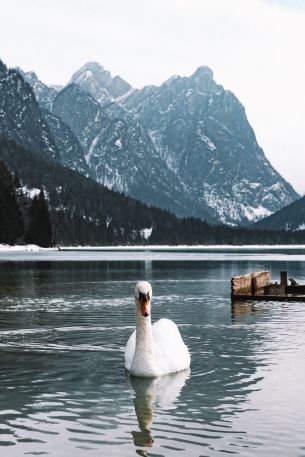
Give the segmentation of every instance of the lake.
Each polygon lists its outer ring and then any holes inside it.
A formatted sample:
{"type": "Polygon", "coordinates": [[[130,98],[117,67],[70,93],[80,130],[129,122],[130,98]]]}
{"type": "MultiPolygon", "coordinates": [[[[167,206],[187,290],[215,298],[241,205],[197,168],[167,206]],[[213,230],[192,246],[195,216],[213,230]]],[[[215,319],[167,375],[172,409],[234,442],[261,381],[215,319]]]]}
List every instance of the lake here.
{"type": "Polygon", "coordinates": [[[277,280],[281,270],[288,270],[289,275],[300,281],[305,281],[305,250],[301,248],[242,248],[170,249],[156,250],[110,251],[0,252],[0,437],[1,455],[12,457],[27,455],[46,455],[59,457],[98,456],[178,456],[182,457],[234,455],[239,456],[298,457],[305,456],[305,304],[264,302],[230,305],[230,277],[256,270],[270,270],[272,278],[277,280]],[[153,321],[165,316],[175,321],[191,353],[191,370],[155,379],[130,378],[124,369],[124,346],[134,328],[134,284],[141,279],[150,281],[153,289],[152,312],[153,321]]]}

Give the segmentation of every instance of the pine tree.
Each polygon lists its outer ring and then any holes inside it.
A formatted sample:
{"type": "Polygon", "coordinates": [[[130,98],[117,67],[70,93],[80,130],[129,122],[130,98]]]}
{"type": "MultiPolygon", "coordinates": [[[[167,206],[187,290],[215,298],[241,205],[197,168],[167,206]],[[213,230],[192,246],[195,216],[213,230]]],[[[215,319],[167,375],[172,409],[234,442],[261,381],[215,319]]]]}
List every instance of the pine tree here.
{"type": "Polygon", "coordinates": [[[14,244],[18,238],[22,236],[24,229],[23,217],[18,203],[14,183],[14,178],[5,166],[4,162],[0,161],[0,242],[3,243],[14,244]]]}
{"type": "Polygon", "coordinates": [[[28,213],[29,219],[29,223],[26,231],[25,238],[25,243],[31,243],[36,244],[42,247],[49,247],[52,245],[53,241],[52,242],[53,237],[52,226],[48,207],[43,190],[41,190],[38,196],[34,197],[28,213]]]}

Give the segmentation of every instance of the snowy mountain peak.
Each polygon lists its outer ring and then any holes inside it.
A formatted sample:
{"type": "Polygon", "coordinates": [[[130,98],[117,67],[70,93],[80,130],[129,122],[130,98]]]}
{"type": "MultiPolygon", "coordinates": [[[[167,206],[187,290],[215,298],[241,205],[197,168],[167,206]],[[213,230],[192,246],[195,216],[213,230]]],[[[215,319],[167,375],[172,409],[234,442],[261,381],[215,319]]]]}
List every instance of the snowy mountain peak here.
{"type": "Polygon", "coordinates": [[[84,65],[76,72],[72,76],[70,83],[75,83],[88,92],[103,105],[107,103],[129,91],[132,87],[126,81],[119,76],[112,77],[109,71],[105,70],[103,66],[96,62],[89,62],[84,65]]]}
{"type": "Polygon", "coordinates": [[[207,93],[214,92],[220,89],[220,86],[217,85],[213,78],[213,73],[211,69],[209,67],[205,66],[200,66],[191,76],[188,80],[194,84],[195,84],[196,89],[200,92],[207,93]]]}
{"type": "Polygon", "coordinates": [[[87,62],[78,70],[72,75],[70,82],[78,83],[79,85],[83,81],[88,79],[93,78],[97,80],[102,84],[107,84],[112,79],[109,71],[105,70],[103,66],[96,62],[87,62]]]}
{"type": "Polygon", "coordinates": [[[213,78],[213,71],[207,66],[202,65],[201,67],[200,65],[192,75],[191,77],[194,78],[207,79],[212,80],[213,78]]]}
{"type": "Polygon", "coordinates": [[[93,73],[100,72],[106,72],[110,74],[110,72],[106,71],[104,67],[99,63],[95,61],[90,61],[86,63],[77,71],[84,71],[89,70],[93,72],[93,73]]]}

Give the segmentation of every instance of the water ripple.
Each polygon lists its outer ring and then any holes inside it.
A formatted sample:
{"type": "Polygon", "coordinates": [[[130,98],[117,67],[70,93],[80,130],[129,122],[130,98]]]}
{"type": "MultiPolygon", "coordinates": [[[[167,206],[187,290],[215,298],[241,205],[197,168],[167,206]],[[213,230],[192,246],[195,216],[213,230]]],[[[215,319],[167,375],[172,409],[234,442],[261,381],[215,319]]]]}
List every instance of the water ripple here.
{"type": "MultiPolygon", "coordinates": [[[[202,456],[217,457],[223,453],[251,457],[304,456],[303,433],[305,410],[303,391],[305,376],[302,362],[305,356],[305,308],[303,304],[258,303],[232,308],[229,298],[229,279],[240,266],[240,262],[215,262],[210,254],[208,262],[118,262],[64,263],[0,265],[0,386],[0,442],[6,457],[18,457],[22,455],[78,456],[89,455],[126,456],[134,455],[196,457],[202,456]],[[132,294],[134,282],[143,277],[150,279],[154,287],[153,304],[153,320],[166,316],[176,322],[192,356],[192,371],[154,380],[137,380],[125,375],[123,348],[134,327],[134,306],[132,294]]],[[[291,275],[298,279],[305,276],[305,267],[299,263],[291,263],[291,275]]],[[[242,264],[244,270],[271,268],[260,260],[242,264]]],[[[276,274],[286,266],[277,260],[276,274]]]]}

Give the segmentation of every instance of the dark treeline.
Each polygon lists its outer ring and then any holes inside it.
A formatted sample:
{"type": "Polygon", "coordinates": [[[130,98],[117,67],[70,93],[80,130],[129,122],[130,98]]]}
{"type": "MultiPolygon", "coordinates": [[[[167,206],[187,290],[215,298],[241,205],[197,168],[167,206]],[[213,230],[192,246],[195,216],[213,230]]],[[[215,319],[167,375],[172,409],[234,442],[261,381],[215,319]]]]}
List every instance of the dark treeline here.
{"type": "Polygon", "coordinates": [[[13,175],[8,170],[4,163],[0,160],[0,242],[9,244],[13,244],[19,238],[23,235],[24,229],[24,223],[22,214],[17,200],[16,185],[13,175]]]}
{"type": "Polygon", "coordinates": [[[32,244],[36,244],[43,247],[48,247],[53,245],[55,241],[53,237],[52,224],[49,210],[47,202],[45,198],[44,192],[42,189],[39,194],[34,196],[28,211],[28,224],[24,234],[24,242],[32,244]]]}
{"type": "Polygon", "coordinates": [[[50,247],[53,243],[52,227],[48,205],[45,199],[43,189],[31,200],[26,198],[22,191],[21,184],[18,176],[11,173],[7,168],[3,161],[0,160],[0,243],[15,244],[15,242],[37,244],[43,247],[50,247]]]}
{"type": "Polygon", "coordinates": [[[5,220],[3,215],[7,209],[15,207],[15,215],[12,220],[11,227],[17,224],[17,231],[5,229],[7,223],[0,224],[0,242],[34,242],[44,247],[51,244],[68,245],[107,245],[130,244],[222,244],[292,244],[305,243],[305,231],[276,231],[228,227],[222,225],[214,226],[195,218],[179,219],[167,211],[145,205],[122,194],[112,191],[90,179],[55,162],[44,158],[36,153],[32,153],[14,142],[4,137],[0,137],[0,158],[11,172],[4,181],[9,181],[10,185],[2,186],[1,176],[0,202],[1,220],[5,220]],[[25,190],[41,189],[41,193],[31,200],[25,190]],[[152,228],[151,236],[145,240],[143,229],[152,228]],[[10,194],[15,203],[8,205],[8,194],[10,194]]]}

